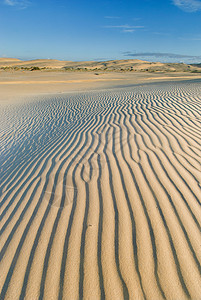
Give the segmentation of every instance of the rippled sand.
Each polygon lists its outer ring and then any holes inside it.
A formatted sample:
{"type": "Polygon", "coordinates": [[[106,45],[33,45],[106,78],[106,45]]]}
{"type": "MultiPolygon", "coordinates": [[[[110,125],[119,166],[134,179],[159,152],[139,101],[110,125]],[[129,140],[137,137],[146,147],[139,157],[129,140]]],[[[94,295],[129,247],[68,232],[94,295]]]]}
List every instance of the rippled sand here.
{"type": "Polygon", "coordinates": [[[0,299],[98,299],[201,299],[201,124],[201,83],[176,82],[102,91],[36,97],[26,103],[5,105],[0,108],[0,235],[0,299]]]}

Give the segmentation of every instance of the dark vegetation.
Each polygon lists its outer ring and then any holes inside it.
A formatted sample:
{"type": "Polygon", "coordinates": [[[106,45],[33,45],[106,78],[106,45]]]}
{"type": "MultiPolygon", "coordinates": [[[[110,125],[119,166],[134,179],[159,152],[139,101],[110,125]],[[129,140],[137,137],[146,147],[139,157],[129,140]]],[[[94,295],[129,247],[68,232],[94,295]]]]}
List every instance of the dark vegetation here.
{"type": "Polygon", "coordinates": [[[40,68],[36,66],[25,67],[21,66],[7,66],[5,67],[0,67],[0,70],[13,70],[17,71],[19,70],[34,71],[41,70],[45,70],[48,68],[44,67],[40,68]]]}

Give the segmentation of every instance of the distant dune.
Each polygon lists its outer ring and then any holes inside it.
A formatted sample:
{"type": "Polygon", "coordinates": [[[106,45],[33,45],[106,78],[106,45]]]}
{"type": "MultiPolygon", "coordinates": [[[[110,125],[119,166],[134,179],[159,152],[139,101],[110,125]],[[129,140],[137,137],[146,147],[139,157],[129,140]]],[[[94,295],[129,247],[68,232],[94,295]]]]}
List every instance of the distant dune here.
{"type": "Polygon", "coordinates": [[[66,60],[64,63],[64,61],[45,59],[41,59],[25,61],[22,61],[18,59],[3,58],[0,58],[0,67],[34,67],[47,68],[51,68],[55,69],[64,67],[68,62],[66,60]]]}
{"type": "Polygon", "coordinates": [[[17,70],[20,69],[30,69],[37,68],[44,69],[76,71],[109,71],[140,72],[138,71],[147,72],[201,72],[201,68],[197,65],[196,66],[183,64],[184,63],[169,63],[151,62],[134,59],[121,60],[97,61],[86,61],[80,62],[64,61],[48,59],[41,59],[26,61],[21,61],[17,59],[5,58],[0,58],[0,68],[3,69],[8,68],[17,70]]]}
{"type": "Polygon", "coordinates": [[[4,63],[10,63],[12,66],[12,63],[19,62],[17,63],[21,62],[21,60],[14,58],[0,58],[0,64],[2,65],[4,63]]]}

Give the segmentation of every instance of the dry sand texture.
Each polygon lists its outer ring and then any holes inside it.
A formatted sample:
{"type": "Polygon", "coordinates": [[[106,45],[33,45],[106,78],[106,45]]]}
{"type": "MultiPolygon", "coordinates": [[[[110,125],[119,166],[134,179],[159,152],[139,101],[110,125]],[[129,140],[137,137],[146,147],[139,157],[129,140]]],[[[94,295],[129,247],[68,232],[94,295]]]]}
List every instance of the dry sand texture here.
{"type": "Polygon", "coordinates": [[[23,104],[10,104],[0,108],[0,148],[1,152],[0,201],[1,238],[0,249],[0,299],[66,299],[173,299],[201,299],[201,129],[201,83],[167,83],[104,91],[66,94],[49,97],[43,96],[23,104]]]}

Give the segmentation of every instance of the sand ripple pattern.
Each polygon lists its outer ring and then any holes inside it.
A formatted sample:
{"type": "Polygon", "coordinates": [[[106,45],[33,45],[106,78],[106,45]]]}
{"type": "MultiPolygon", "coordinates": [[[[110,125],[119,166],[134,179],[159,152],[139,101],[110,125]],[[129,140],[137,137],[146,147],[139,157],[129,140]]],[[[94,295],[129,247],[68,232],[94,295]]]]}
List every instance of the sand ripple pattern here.
{"type": "Polygon", "coordinates": [[[0,229],[0,299],[60,299],[194,299],[201,299],[201,87],[199,83],[164,83],[104,91],[69,94],[38,98],[29,103],[2,107],[0,111],[0,229]]]}

